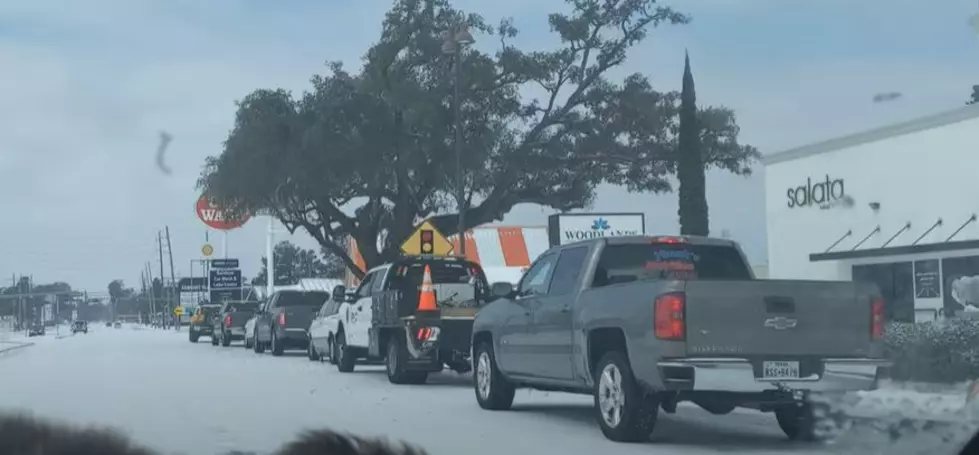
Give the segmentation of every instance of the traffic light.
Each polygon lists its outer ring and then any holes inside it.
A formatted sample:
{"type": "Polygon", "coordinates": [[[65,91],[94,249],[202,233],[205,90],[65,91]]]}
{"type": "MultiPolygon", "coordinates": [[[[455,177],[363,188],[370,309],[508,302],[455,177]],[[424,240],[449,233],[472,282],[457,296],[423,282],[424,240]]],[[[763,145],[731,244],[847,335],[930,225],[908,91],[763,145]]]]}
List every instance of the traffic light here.
{"type": "Polygon", "coordinates": [[[421,244],[420,251],[424,254],[432,254],[434,251],[434,234],[432,230],[420,230],[420,238],[421,244]]]}

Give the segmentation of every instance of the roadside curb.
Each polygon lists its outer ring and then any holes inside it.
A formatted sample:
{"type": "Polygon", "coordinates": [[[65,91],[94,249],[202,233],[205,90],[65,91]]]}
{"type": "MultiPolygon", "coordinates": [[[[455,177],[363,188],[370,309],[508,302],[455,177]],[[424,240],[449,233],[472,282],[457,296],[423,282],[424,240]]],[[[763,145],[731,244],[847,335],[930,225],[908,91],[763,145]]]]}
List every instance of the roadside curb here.
{"type": "Polygon", "coordinates": [[[36,343],[30,342],[13,342],[8,341],[4,342],[0,342],[0,354],[4,354],[4,353],[31,346],[32,346],[36,343]],[[14,346],[1,346],[4,344],[10,344],[14,346]]]}

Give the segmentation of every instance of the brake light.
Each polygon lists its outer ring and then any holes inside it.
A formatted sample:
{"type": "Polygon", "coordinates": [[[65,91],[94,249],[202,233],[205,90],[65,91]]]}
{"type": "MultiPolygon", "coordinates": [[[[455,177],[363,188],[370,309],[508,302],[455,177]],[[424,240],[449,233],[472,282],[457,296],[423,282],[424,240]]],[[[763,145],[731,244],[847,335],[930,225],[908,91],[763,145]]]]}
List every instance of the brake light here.
{"type": "Polygon", "coordinates": [[[427,341],[431,341],[433,342],[438,340],[439,334],[440,331],[438,327],[422,327],[417,329],[416,334],[416,339],[423,342],[427,341]]]}
{"type": "Polygon", "coordinates": [[[277,317],[277,324],[284,327],[286,324],[285,313],[279,313],[277,317]]]}
{"type": "Polygon", "coordinates": [[[685,323],[684,319],[685,307],[685,295],[682,293],[669,293],[658,296],[655,300],[654,305],[654,333],[657,338],[665,340],[685,340],[685,323]]]}
{"type": "Polygon", "coordinates": [[[883,337],[885,321],[884,312],[884,301],[882,297],[874,297],[871,301],[871,336],[874,340],[883,337]]]}
{"type": "Polygon", "coordinates": [[[230,314],[226,314],[224,318],[224,325],[227,327],[231,325],[231,319],[232,319],[230,314]]]}
{"type": "Polygon", "coordinates": [[[681,243],[686,243],[686,239],[682,237],[668,236],[661,236],[657,237],[652,237],[651,240],[652,243],[676,244],[681,243]]]}

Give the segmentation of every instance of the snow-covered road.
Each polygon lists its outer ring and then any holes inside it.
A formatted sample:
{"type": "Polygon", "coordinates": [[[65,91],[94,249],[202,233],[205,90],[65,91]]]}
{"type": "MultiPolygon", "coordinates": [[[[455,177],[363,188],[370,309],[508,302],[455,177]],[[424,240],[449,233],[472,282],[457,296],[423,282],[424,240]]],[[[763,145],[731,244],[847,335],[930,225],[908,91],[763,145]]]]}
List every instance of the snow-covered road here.
{"type": "Polygon", "coordinates": [[[339,374],[332,365],[309,362],[301,352],[281,358],[255,354],[236,343],[227,348],[211,346],[207,340],[195,345],[187,342],[187,334],[132,327],[117,329],[93,327],[90,333],[56,340],[51,336],[31,338],[35,345],[0,354],[0,408],[29,410],[38,415],[89,424],[94,423],[121,428],[140,441],[170,453],[215,454],[232,449],[270,451],[303,429],[327,426],[366,435],[382,435],[419,444],[434,454],[593,454],[704,453],[886,453],[879,441],[859,440],[841,445],[826,446],[788,443],[771,415],[741,409],[727,416],[714,416],[693,407],[682,407],[676,415],[662,415],[650,443],[641,445],[615,444],[604,439],[593,420],[590,397],[520,390],[513,412],[488,412],[477,408],[468,378],[440,374],[424,386],[392,386],[380,367],[358,367],[354,374],[339,374]]]}

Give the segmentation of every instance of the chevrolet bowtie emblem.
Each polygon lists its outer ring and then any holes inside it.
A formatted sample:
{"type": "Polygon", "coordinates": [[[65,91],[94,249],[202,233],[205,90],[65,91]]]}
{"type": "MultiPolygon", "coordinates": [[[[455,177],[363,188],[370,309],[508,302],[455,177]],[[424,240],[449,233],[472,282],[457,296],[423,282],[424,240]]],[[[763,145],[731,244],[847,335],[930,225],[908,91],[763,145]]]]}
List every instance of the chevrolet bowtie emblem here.
{"type": "Polygon", "coordinates": [[[796,327],[798,322],[797,319],[784,317],[772,317],[774,318],[769,318],[764,321],[764,326],[770,328],[778,330],[784,330],[794,328],[796,327]]]}

